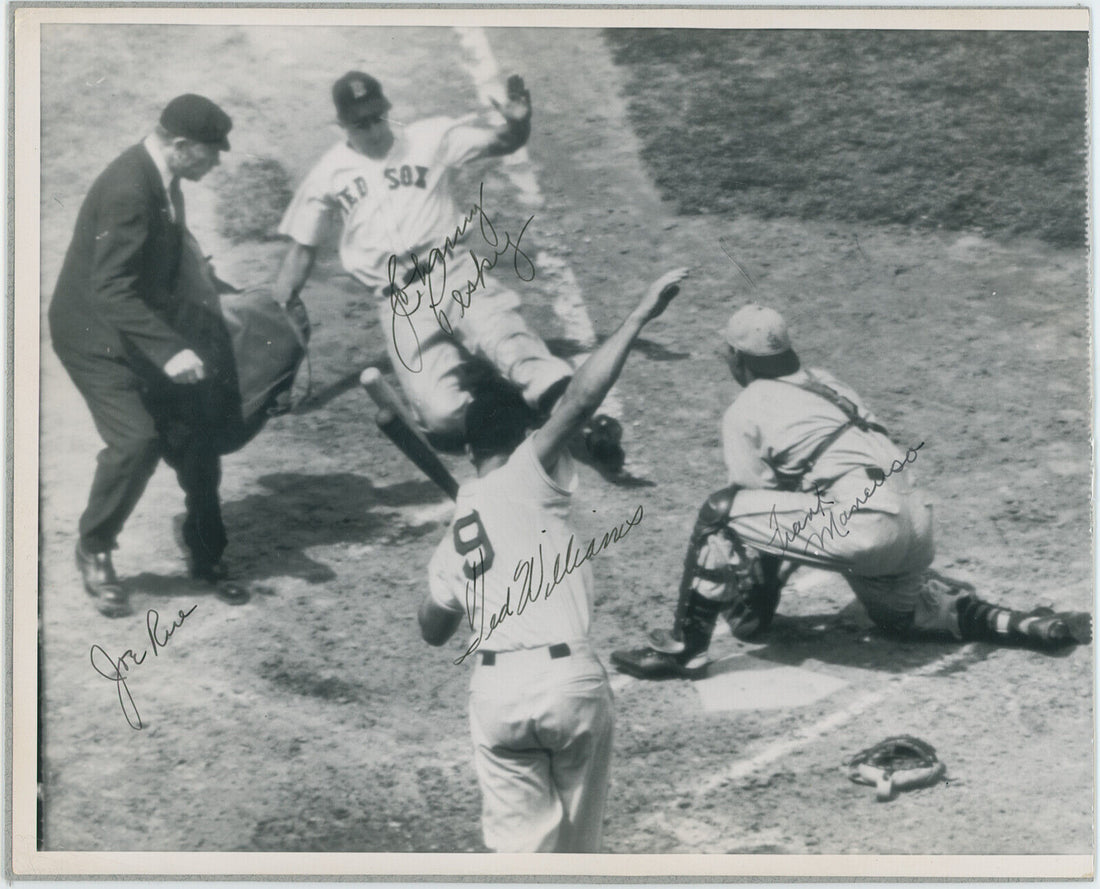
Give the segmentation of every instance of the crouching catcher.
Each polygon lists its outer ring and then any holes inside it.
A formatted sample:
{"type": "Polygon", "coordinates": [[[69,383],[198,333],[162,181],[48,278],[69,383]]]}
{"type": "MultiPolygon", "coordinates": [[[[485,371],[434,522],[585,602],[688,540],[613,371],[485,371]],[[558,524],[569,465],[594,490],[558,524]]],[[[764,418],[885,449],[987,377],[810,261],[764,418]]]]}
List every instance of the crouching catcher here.
{"type": "Polygon", "coordinates": [[[974,587],[931,571],[934,554],[932,505],[916,483],[914,470],[923,442],[902,451],[865,407],[857,394],[824,371],[804,369],[791,346],[786,323],[775,311],[753,304],[734,314],[725,330],[724,355],[731,373],[743,389],[723,418],[722,435],[729,485],[710,495],[699,510],[686,555],[672,630],[650,631],[647,646],[612,653],[612,662],[623,672],[643,678],[694,675],[706,665],[706,654],[718,616],[725,614],[735,637],[746,641],[764,635],[777,611],[783,583],[800,564],[841,573],[875,624],[894,634],[943,637],[1047,649],[1091,642],[1092,619],[1089,613],[1040,608],[1026,613],[990,604],[979,597],[974,587]]]}

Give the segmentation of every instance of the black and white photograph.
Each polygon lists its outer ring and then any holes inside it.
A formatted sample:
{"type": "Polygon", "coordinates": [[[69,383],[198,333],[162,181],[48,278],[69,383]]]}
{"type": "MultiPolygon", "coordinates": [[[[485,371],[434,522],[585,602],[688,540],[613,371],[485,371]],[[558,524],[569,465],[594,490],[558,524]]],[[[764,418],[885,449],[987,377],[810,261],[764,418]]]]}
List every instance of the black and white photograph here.
{"type": "Polygon", "coordinates": [[[12,876],[228,876],[680,878],[1093,879],[1095,869],[1093,430],[1090,290],[1089,9],[817,10],[152,6],[94,8],[41,3],[14,7],[13,247],[12,876]]]}

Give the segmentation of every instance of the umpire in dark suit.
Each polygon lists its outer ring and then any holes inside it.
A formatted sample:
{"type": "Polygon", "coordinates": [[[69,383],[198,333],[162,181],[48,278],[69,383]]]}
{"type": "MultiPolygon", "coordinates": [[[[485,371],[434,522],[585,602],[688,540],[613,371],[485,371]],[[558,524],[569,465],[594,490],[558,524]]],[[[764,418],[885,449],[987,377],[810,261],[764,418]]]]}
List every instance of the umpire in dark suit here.
{"type": "Polygon", "coordinates": [[[174,469],[187,500],[183,536],[189,552],[192,576],[230,603],[245,601],[248,593],[228,580],[221,559],[227,541],[219,503],[220,457],[211,430],[222,407],[214,385],[209,326],[194,323],[199,315],[176,289],[181,258],[189,243],[180,178],[197,181],[219,163],[219,152],[229,150],[230,117],[205,97],[187,93],[167,104],[153,133],[121,154],[96,180],[82,205],[48,313],[54,350],[87,403],[105,447],[100,453],[88,503],[80,521],[76,558],[85,587],[103,614],[113,616],[129,613],[128,594],[119,583],[110,558],[119,533],[140,498],[161,456],[174,469]]]}

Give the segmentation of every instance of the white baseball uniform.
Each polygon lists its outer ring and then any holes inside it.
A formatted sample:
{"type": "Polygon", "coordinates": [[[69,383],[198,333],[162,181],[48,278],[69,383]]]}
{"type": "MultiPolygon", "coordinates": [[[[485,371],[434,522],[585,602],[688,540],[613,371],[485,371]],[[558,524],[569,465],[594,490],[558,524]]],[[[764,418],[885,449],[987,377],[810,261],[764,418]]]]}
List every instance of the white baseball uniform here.
{"type": "Polygon", "coordinates": [[[483,798],[482,819],[485,844],[500,852],[595,852],[599,849],[610,768],[613,729],[612,696],[604,669],[588,639],[593,606],[593,580],[587,562],[566,573],[567,551],[578,552],[567,523],[570,501],[578,479],[569,455],[561,456],[552,476],[543,469],[529,438],[513,453],[505,465],[460,487],[453,522],[429,562],[431,600],[442,608],[461,613],[472,633],[468,651],[475,664],[470,687],[470,720],[476,767],[483,798]]]}
{"type": "MultiPolygon", "coordinates": [[[[797,385],[808,380],[824,384],[851,403],[865,422],[877,423],[856,393],[824,371],[802,369],[783,378],[754,380],[737,397],[722,419],[722,438],[729,483],[743,486],[735,495],[728,524],[746,544],[764,552],[842,573],[874,621],[889,628],[960,633],[951,590],[942,583],[928,582],[924,572],[934,560],[932,503],[917,485],[913,464],[919,459],[921,442],[902,450],[881,432],[849,425],[818,457],[795,490],[782,490],[784,472],[802,464],[826,438],[849,420],[843,411],[827,399],[797,385]]],[[[703,566],[715,569],[731,557],[732,547],[718,534],[708,540],[703,566]]],[[[725,586],[699,579],[696,588],[704,595],[715,599],[725,586]]]]}
{"type": "Polygon", "coordinates": [[[505,233],[483,228],[479,195],[471,195],[460,210],[452,195],[452,170],[484,156],[494,137],[494,130],[440,117],[394,127],[394,143],[384,159],[369,158],[341,140],[324,155],[300,185],[278,229],[305,246],[318,247],[334,220],[342,224],[339,253],[344,268],[378,297],[378,309],[394,371],[426,429],[439,434],[461,433],[469,394],[463,387],[468,354],[483,358],[521,389],[532,408],[548,388],[571,373],[570,365],[552,356],[541,339],[529,330],[519,313],[519,296],[493,279],[511,273],[512,255],[503,255],[498,271],[481,271],[470,252],[483,262],[505,247],[505,233]],[[465,293],[470,282],[476,285],[463,307],[451,295],[456,288],[465,293]],[[409,282],[417,266],[423,268],[435,258],[430,274],[409,282]]]}

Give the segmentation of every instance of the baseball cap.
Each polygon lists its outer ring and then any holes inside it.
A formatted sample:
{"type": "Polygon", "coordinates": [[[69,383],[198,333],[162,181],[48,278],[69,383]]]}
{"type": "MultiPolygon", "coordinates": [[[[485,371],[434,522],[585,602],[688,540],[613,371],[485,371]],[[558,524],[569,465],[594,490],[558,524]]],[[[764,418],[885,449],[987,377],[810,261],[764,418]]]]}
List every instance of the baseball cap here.
{"type": "Polygon", "coordinates": [[[384,97],[380,83],[374,78],[362,72],[350,71],[335,81],[332,90],[333,100],[336,108],[339,121],[346,124],[354,124],[361,120],[385,114],[391,106],[388,100],[384,97]]]}
{"type": "Polygon", "coordinates": [[[232,127],[232,120],[220,107],[210,100],[202,96],[194,94],[183,94],[171,100],[161,113],[159,124],[172,135],[214,145],[220,150],[227,151],[231,148],[227,136],[232,127]]]}
{"type": "Polygon", "coordinates": [[[724,334],[725,341],[736,350],[751,356],[764,357],[779,355],[791,350],[790,338],[786,322],[775,310],[755,304],[751,304],[735,312],[728,321],[724,334]]]}

